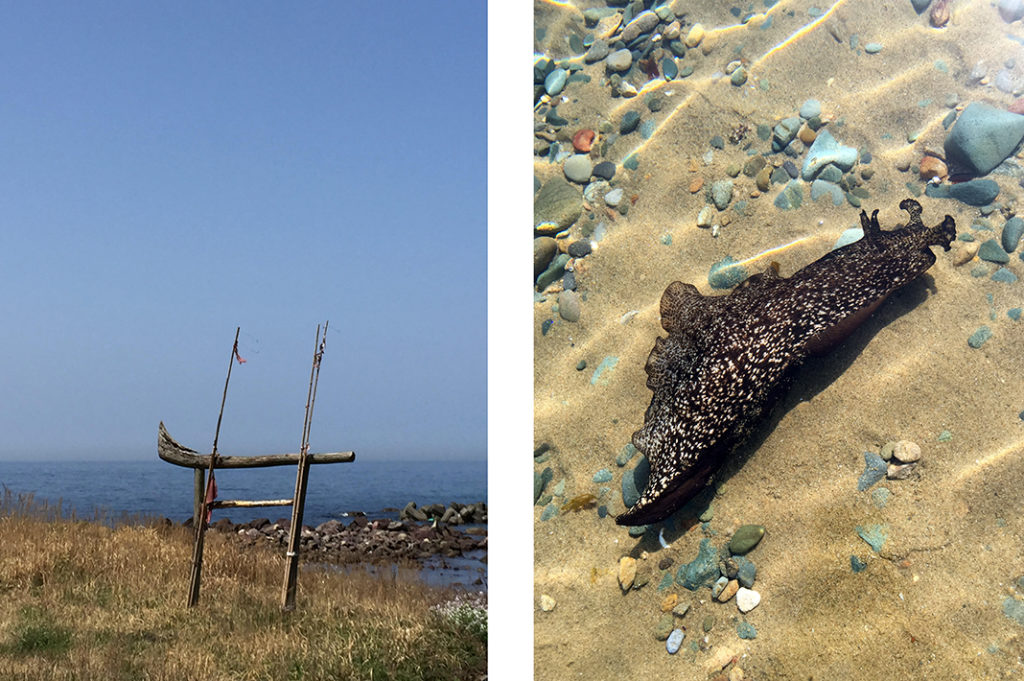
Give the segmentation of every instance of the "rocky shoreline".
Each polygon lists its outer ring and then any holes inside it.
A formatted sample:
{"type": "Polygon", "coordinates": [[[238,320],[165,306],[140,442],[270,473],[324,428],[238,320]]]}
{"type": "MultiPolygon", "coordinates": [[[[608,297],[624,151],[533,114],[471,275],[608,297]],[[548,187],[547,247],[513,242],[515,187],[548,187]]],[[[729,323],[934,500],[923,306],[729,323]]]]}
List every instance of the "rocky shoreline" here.
{"type": "MultiPolygon", "coordinates": [[[[411,562],[421,565],[429,559],[466,557],[475,558],[486,564],[487,536],[487,505],[483,502],[467,505],[452,503],[448,507],[438,504],[418,508],[413,501],[401,512],[400,520],[376,519],[371,521],[364,513],[354,512],[348,525],[333,518],[314,527],[302,525],[300,549],[303,559],[340,564],[367,563],[394,563],[411,562]],[[463,524],[473,525],[464,529],[455,527],[463,524]]],[[[285,551],[289,537],[290,519],[282,518],[272,522],[267,517],[237,524],[226,518],[222,518],[210,524],[211,530],[234,535],[244,546],[263,545],[285,551]]],[[[190,517],[182,525],[190,528],[192,521],[190,517]]]]}

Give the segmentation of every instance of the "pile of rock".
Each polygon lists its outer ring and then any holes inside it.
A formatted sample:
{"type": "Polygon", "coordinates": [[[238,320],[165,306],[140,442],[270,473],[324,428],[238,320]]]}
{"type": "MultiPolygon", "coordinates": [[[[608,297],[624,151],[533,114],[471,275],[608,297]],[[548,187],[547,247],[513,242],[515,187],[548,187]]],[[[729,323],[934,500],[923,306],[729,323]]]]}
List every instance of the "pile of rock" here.
{"type": "Polygon", "coordinates": [[[472,504],[462,504],[455,502],[450,503],[448,507],[438,503],[418,508],[416,502],[411,501],[400,511],[400,519],[418,521],[437,520],[441,523],[454,525],[465,524],[487,524],[487,506],[485,502],[480,502],[472,504]]]}
{"type": "MultiPolygon", "coordinates": [[[[305,559],[324,560],[341,563],[418,561],[434,556],[457,557],[472,551],[487,550],[486,529],[472,528],[462,531],[440,524],[422,525],[408,521],[370,520],[364,515],[356,515],[347,526],[338,520],[330,520],[314,527],[303,525],[301,529],[300,549],[305,559]]],[[[284,518],[272,523],[269,519],[263,518],[236,525],[225,517],[211,524],[209,529],[234,534],[246,545],[265,543],[285,549],[289,538],[290,521],[284,518]]]]}

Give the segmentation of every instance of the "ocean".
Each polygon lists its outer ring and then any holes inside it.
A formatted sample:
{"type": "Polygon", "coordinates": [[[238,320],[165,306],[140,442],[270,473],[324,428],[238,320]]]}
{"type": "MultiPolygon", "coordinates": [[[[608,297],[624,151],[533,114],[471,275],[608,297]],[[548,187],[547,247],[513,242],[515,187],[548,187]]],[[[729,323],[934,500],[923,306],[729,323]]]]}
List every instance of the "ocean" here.
{"type": "MultiPolygon", "coordinates": [[[[179,523],[192,515],[193,470],[175,466],[155,458],[143,461],[84,461],[0,462],[0,484],[15,494],[33,493],[36,502],[60,503],[65,516],[74,513],[80,518],[110,521],[165,517],[179,523]]],[[[411,500],[421,506],[433,503],[473,503],[487,500],[486,461],[369,461],[357,459],[354,463],[312,465],[304,512],[304,524],[313,526],[331,519],[342,519],[356,510],[374,518],[397,518],[399,510],[411,500]]],[[[218,499],[287,499],[293,495],[296,469],[292,466],[255,469],[227,469],[217,472],[218,499]]],[[[239,524],[262,516],[272,520],[290,516],[290,507],[215,510],[213,520],[226,517],[239,524]]]]}

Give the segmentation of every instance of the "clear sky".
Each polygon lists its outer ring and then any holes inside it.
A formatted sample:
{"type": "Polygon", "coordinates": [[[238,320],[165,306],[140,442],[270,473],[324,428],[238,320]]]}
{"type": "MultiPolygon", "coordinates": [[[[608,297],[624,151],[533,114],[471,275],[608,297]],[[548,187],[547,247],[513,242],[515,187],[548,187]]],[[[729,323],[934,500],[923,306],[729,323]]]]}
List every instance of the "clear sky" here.
{"type": "Polygon", "coordinates": [[[487,123],[486,3],[471,1],[419,3],[8,3],[0,27],[0,354],[0,459],[155,458],[157,426],[161,419],[180,443],[209,452],[236,325],[242,327],[241,354],[249,361],[233,368],[220,442],[223,455],[298,451],[316,324],[331,319],[312,432],[312,451],[355,450],[360,458],[479,458],[486,456],[486,157],[487,123]]]}

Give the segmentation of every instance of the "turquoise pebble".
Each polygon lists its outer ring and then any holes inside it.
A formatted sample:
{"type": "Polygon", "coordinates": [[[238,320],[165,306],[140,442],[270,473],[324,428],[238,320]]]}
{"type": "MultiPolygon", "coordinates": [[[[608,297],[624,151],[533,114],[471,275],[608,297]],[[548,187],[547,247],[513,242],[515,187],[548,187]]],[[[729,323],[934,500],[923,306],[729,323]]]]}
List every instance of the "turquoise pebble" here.
{"type": "Polygon", "coordinates": [[[646,524],[641,526],[632,526],[628,528],[627,534],[631,537],[640,537],[645,533],[647,529],[646,524]]]}
{"type": "Polygon", "coordinates": [[[869,54],[875,54],[880,52],[883,48],[881,44],[873,42],[864,45],[864,50],[869,54]]]}
{"type": "Polygon", "coordinates": [[[545,521],[549,520],[554,517],[558,514],[558,510],[557,506],[553,504],[548,504],[544,509],[541,516],[541,521],[545,521]]]}
{"type": "Polygon", "coordinates": [[[680,70],[679,74],[679,78],[685,78],[691,75],[694,71],[694,67],[690,65],[686,65],[680,70]]]}
{"type": "Polygon", "coordinates": [[[1012,308],[1007,311],[1007,316],[1015,321],[1020,321],[1022,314],[1022,308],[1018,307],[1016,308],[1012,308]]]}
{"type": "Polygon", "coordinates": [[[991,280],[1003,283],[1011,284],[1018,281],[1018,277],[1011,271],[1004,267],[999,267],[991,276],[991,280]]]}
{"type": "Polygon", "coordinates": [[[663,591],[671,588],[674,582],[671,572],[665,572],[660,582],[658,588],[657,586],[658,591],[663,591]]]}
{"type": "Polygon", "coordinates": [[[757,635],[756,628],[751,624],[747,622],[741,622],[737,627],[737,633],[741,639],[755,639],[757,635]]]}
{"type": "Polygon", "coordinates": [[[948,430],[943,430],[938,436],[937,438],[939,442],[947,442],[952,440],[952,433],[948,430]]]}
{"type": "Polygon", "coordinates": [[[651,118],[647,120],[643,121],[639,127],[641,137],[646,140],[652,137],[657,128],[657,122],[651,118]]]}
{"type": "Polygon", "coordinates": [[[637,154],[632,154],[623,161],[623,167],[624,167],[630,170],[636,170],[638,166],[639,160],[637,154]]]}
{"type": "Polygon", "coordinates": [[[606,356],[592,374],[591,385],[607,385],[610,380],[610,374],[619,361],[617,356],[606,356]]]}
{"type": "Polygon", "coordinates": [[[666,642],[666,649],[669,654],[675,654],[680,648],[685,636],[684,632],[680,629],[677,628],[672,631],[666,642]]]}
{"type": "Polygon", "coordinates": [[[737,579],[740,585],[746,588],[752,588],[756,578],[756,567],[754,563],[748,559],[742,556],[738,556],[734,558],[738,566],[737,579]]]}
{"type": "Polygon", "coordinates": [[[622,467],[628,463],[637,452],[635,447],[631,442],[622,448],[616,458],[615,462],[617,466],[622,467]]]}
{"type": "Polygon", "coordinates": [[[879,552],[887,539],[888,531],[888,526],[884,524],[873,524],[865,526],[858,526],[855,528],[858,535],[877,553],[879,552]]]}
{"type": "Polygon", "coordinates": [[[864,452],[865,466],[864,470],[858,480],[857,487],[858,491],[864,491],[868,489],[877,482],[885,477],[887,468],[886,462],[877,454],[873,452],[864,452]]]}
{"type": "Polygon", "coordinates": [[[624,505],[628,508],[636,504],[639,499],[640,493],[646,486],[649,479],[650,471],[650,466],[646,457],[641,457],[637,465],[632,469],[624,474],[622,478],[621,489],[623,501],[624,505]]]}
{"type": "Polygon", "coordinates": [[[606,468],[603,468],[594,474],[592,480],[596,483],[602,483],[611,481],[613,477],[611,471],[606,468]]]}
{"type": "Polygon", "coordinates": [[[675,579],[677,583],[691,591],[707,585],[717,578],[719,573],[718,564],[718,553],[712,544],[710,538],[703,538],[700,543],[698,554],[692,562],[680,566],[676,572],[675,579]]]}
{"type": "Polygon", "coordinates": [[[854,573],[858,573],[863,571],[867,566],[867,564],[855,555],[851,555],[850,560],[851,568],[854,573]]]}
{"type": "Polygon", "coordinates": [[[891,494],[890,490],[884,487],[879,487],[872,491],[872,500],[876,507],[881,508],[885,507],[891,494]]]}
{"type": "Polygon", "coordinates": [[[1005,616],[1018,622],[1019,624],[1024,625],[1024,601],[1018,601],[1010,595],[1003,602],[1003,612],[1005,616]]]}
{"type": "Polygon", "coordinates": [[[995,263],[1002,264],[1009,262],[1009,256],[996,239],[992,238],[984,242],[979,249],[978,256],[980,259],[995,263]]]}
{"type": "Polygon", "coordinates": [[[713,264],[709,271],[708,278],[708,282],[711,287],[715,289],[723,289],[732,288],[748,278],[749,275],[743,266],[729,256],[727,256],[720,261],[713,264]]]}
{"type": "Polygon", "coordinates": [[[679,70],[674,59],[667,57],[662,60],[661,65],[663,76],[666,80],[674,80],[679,74],[679,70]]]}
{"type": "Polygon", "coordinates": [[[981,347],[986,341],[990,339],[992,335],[992,331],[987,325],[983,325],[976,330],[968,339],[968,345],[972,348],[976,349],[981,347]]]}

